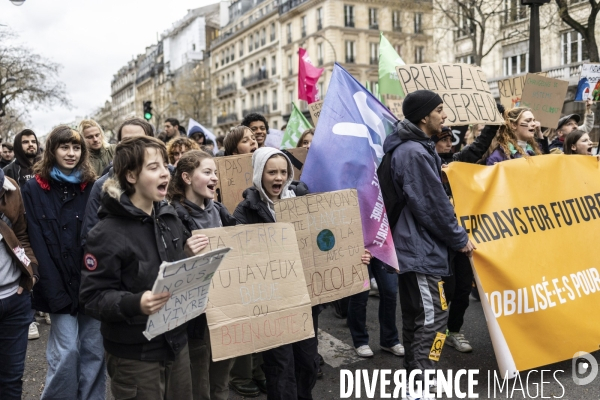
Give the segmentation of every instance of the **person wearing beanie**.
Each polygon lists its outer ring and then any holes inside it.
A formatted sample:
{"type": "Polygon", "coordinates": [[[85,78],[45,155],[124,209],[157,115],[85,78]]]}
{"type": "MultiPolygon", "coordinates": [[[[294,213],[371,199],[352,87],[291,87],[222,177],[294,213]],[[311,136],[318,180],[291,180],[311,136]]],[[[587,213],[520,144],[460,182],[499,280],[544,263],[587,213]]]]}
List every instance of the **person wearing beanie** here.
{"type": "Polygon", "coordinates": [[[390,221],[400,272],[398,277],[405,353],[404,366],[408,373],[414,370],[436,370],[436,361],[430,356],[430,352],[444,335],[448,317],[447,304],[444,300],[443,277],[450,276],[449,251],[459,251],[469,255],[475,248],[466,232],[458,223],[441,181],[441,160],[436,151],[436,147],[432,137],[441,135],[446,116],[443,102],[439,95],[429,90],[419,90],[406,96],[403,103],[404,120],[398,123],[395,131],[385,139],[383,149],[387,157],[391,157],[391,178],[397,196],[404,205],[397,221],[390,221]]]}

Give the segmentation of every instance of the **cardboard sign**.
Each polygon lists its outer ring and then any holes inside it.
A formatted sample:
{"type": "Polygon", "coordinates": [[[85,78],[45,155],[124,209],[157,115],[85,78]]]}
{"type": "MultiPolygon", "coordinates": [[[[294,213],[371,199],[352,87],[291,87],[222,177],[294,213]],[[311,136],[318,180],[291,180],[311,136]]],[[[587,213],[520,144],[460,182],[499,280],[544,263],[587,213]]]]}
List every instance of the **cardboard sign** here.
{"type": "MultiPolygon", "coordinates": [[[[221,202],[228,210],[231,214],[243,199],[243,191],[253,185],[252,180],[253,176],[252,161],[252,154],[245,154],[243,155],[238,155],[214,158],[217,168],[219,178],[219,182],[216,189],[217,197],[217,201],[221,202]]],[[[293,149],[283,150],[290,160],[294,168],[294,180],[300,180],[301,172],[308,152],[307,148],[291,148],[293,149]]]]}
{"type": "Polygon", "coordinates": [[[392,113],[400,120],[404,119],[404,114],[403,116],[402,107],[403,101],[404,100],[401,99],[397,100],[388,100],[386,104],[392,113]]]}
{"type": "Polygon", "coordinates": [[[324,102],[324,100],[320,100],[320,101],[315,102],[308,105],[309,110],[313,124],[316,128],[317,124],[320,114],[322,106],[324,102]]]}
{"type": "Polygon", "coordinates": [[[313,306],[347,297],[371,289],[367,266],[361,263],[361,257],[364,253],[363,236],[358,197],[356,188],[338,191],[321,193],[275,201],[275,213],[277,222],[291,222],[295,228],[308,290],[313,306]]]}
{"type": "Polygon", "coordinates": [[[520,106],[531,108],[536,120],[541,122],[542,127],[556,128],[561,115],[562,110],[569,83],[566,81],[541,76],[534,74],[527,74],[525,80],[525,84],[520,106]]]}
{"type": "Polygon", "coordinates": [[[294,228],[290,223],[241,225],[233,227],[206,229],[197,232],[208,236],[209,244],[205,250],[210,251],[229,247],[233,249],[223,261],[219,269],[213,277],[208,306],[206,311],[211,341],[213,360],[216,361],[261,351],[313,337],[314,333],[310,297],[306,288],[306,283],[294,228]]]}
{"type": "Polygon", "coordinates": [[[583,63],[580,77],[576,94],[575,101],[586,101],[591,98],[594,101],[600,101],[600,64],[593,64],[583,63]]]}
{"type": "MultiPolygon", "coordinates": [[[[506,79],[498,81],[498,88],[500,96],[500,101],[507,111],[515,107],[519,107],[525,83],[526,74],[522,74],[524,75],[510,77],[506,79]]],[[[545,72],[536,73],[536,74],[544,77],[548,74],[545,72]]]]}
{"type": "Polygon", "coordinates": [[[163,262],[160,266],[158,276],[152,288],[152,293],[156,294],[164,292],[168,292],[172,295],[165,305],[156,313],[149,316],[145,330],[143,334],[149,340],[181,325],[205,312],[207,305],[211,279],[227,253],[232,249],[222,248],[205,254],[173,262],[163,262]]]}
{"type": "Polygon", "coordinates": [[[448,117],[445,122],[447,126],[471,124],[478,123],[492,125],[498,125],[503,123],[504,119],[497,110],[496,102],[490,91],[489,85],[481,68],[477,66],[464,64],[450,64],[432,63],[430,64],[406,65],[396,67],[404,93],[408,94],[421,89],[427,89],[438,93],[444,102],[444,110],[448,117]]]}

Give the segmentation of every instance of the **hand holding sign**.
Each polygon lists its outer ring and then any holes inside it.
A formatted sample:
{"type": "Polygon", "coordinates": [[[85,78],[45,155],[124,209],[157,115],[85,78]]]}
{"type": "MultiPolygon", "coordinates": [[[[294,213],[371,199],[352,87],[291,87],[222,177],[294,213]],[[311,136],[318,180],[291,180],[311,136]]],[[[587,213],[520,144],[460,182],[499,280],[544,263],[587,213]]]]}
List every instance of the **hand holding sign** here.
{"type": "Polygon", "coordinates": [[[145,291],[140,301],[140,306],[142,313],[146,315],[150,315],[154,314],[160,310],[167,302],[169,300],[170,294],[169,292],[165,292],[154,294],[150,291],[145,291]]]}

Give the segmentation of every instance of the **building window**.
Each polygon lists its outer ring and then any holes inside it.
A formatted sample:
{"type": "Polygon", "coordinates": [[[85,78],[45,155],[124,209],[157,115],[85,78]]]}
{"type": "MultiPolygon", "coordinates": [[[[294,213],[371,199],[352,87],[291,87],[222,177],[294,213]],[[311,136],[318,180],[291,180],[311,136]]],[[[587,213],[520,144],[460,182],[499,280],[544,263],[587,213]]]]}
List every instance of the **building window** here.
{"type": "Polygon", "coordinates": [[[322,21],[323,14],[323,10],[322,8],[318,8],[316,11],[317,19],[317,30],[321,30],[323,28],[322,21]]]}
{"type": "Polygon", "coordinates": [[[244,52],[244,45],[243,40],[239,42],[239,56],[242,57],[244,52]]]}
{"type": "Polygon", "coordinates": [[[275,23],[273,23],[271,24],[270,33],[270,41],[273,42],[275,40],[276,36],[276,28],[275,23]]]}
{"type": "Polygon", "coordinates": [[[277,94],[277,90],[273,90],[272,93],[272,110],[275,111],[278,109],[278,103],[277,94]]]}
{"type": "Polygon", "coordinates": [[[288,69],[288,76],[292,76],[293,74],[293,70],[292,55],[288,55],[287,57],[288,69]]]}
{"type": "Polygon", "coordinates": [[[259,91],[256,95],[256,106],[258,107],[262,105],[261,100],[261,94],[259,91]]]}
{"type": "Polygon", "coordinates": [[[266,43],[266,28],[263,28],[261,32],[261,44],[263,47],[266,43]]]}
{"type": "Polygon", "coordinates": [[[379,49],[379,44],[377,43],[370,43],[370,64],[373,65],[377,65],[378,63],[379,49]]]}
{"type": "Polygon", "coordinates": [[[472,64],[473,64],[473,59],[472,55],[462,55],[464,56],[459,56],[455,58],[455,62],[457,63],[472,64]]]}
{"type": "Polygon", "coordinates": [[[393,31],[397,32],[401,32],[402,30],[400,17],[401,19],[401,14],[399,10],[394,10],[392,13],[392,27],[393,31]]]}
{"type": "Polygon", "coordinates": [[[307,30],[306,21],[306,16],[302,16],[301,19],[301,37],[306,37],[307,30]]]}
{"type": "Polygon", "coordinates": [[[323,82],[319,82],[318,85],[318,96],[319,100],[323,100],[325,95],[324,90],[324,84],[323,82]]]}
{"type": "Polygon", "coordinates": [[[223,66],[225,61],[225,58],[223,50],[220,55],[221,62],[221,66],[223,66]]]}
{"type": "Polygon", "coordinates": [[[234,61],[235,57],[235,46],[233,46],[235,45],[231,46],[230,51],[230,58],[232,62],[234,61]]]}
{"type": "Polygon", "coordinates": [[[516,22],[527,18],[527,6],[522,5],[520,0],[505,0],[505,23],[516,22]]]}
{"type": "Polygon", "coordinates": [[[249,53],[252,52],[253,48],[253,35],[250,35],[248,41],[248,49],[249,53]]]}
{"type": "Polygon", "coordinates": [[[574,31],[563,32],[561,35],[562,61],[562,64],[568,64],[578,62],[580,62],[589,58],[587,47],[585,45],[585,39],[581,35],[581,34],[573,30],[574,31]]]}
{"type": "Polygon", "coordinates": [[[416,64],[425,62],[424,61],[424,47],[422,46],[416,46],[415,49],[415,62],[416,64]]]}
{"type": "Polygon", "coordinates": [[[369,29],[378,29],[378,10],[375,8],[369,8],[369,29]]]}
{"type": "Polygon", "coordinates": [[[355,63],[355,42],[353,41],[345,41],[346,57],[346,63],[355,63]]]}
{"type": "Polygon", "coordinates": [[[286,27],[287,33],[287,42],[289,45],[292,41],[292,28],[291,23],[288,23],[286,27]]]}
{"type": "Polygon", "coordinates": [[[258,49],[259,47],[259,34],[257,31],[256,34],[254,36],[255,40],[254,45],[255,49],[258,49]]]}
{"type": "Polygon", "coordinates": [[[422,13],[415,13],[414,16],[414,33],[419,34],[419,33],[423,33],[422,28],[422,13]]]}
{"type": "Polygon", "coordinates": [[[276,56],[272,56],[271,61],[271,75],[274,76],[276,75],[276,69],[277,71],[276,64],[276,56]]]}
{"type": "Polygon", "coordinates": [[[475,25],[473,20],[468,17],[461,6],[458,11],[458,28],[456,31],[456,38],[458,39],[470,36],[475,32],[475,25]]]}
{"type": "Polygon", "coordinates": [[[505,76],[509,76],[513,75],[520,74],[527,72],[528,56],[527,52],[522,54],[520,54],[503,58],[503,71],[505,76]]]}
{"type": "Polygon", "coordinates": [[[395,50],[400,57],[402,57],[402,45],[400,44],[396,44],[394,47],[395,50]]]}
{"type": "Polygon", "coordinates": [[[354,6],[348,5],[344,5],[344,26],[347,27],[353,27],[355,26],[354,19],[354,6]]]}
{"type": "Polygon", "coordinates": [[[323,64],[323,43],[318,43],[317,46],[317,62],[318,66],[324,65],[323,64]]]}

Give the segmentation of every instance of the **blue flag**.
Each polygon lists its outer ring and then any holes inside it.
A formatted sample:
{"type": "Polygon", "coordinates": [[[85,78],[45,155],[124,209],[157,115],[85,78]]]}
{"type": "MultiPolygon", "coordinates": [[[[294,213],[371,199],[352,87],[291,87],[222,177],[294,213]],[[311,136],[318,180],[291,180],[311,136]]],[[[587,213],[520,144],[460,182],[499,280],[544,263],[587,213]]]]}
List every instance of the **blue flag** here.
{"type": "Polygon", "coordinates": [[[316,130],[302,173],[302,181],[306,183],[312,192],[322,192],[356,188],[358,193],[365,247],[377,258],[398,270],[398,263],[378,180],[376,170],[383,156],[383,143],[387,135],[393,132],[396,117],[341,66],[336,62],[316,130]]]}

